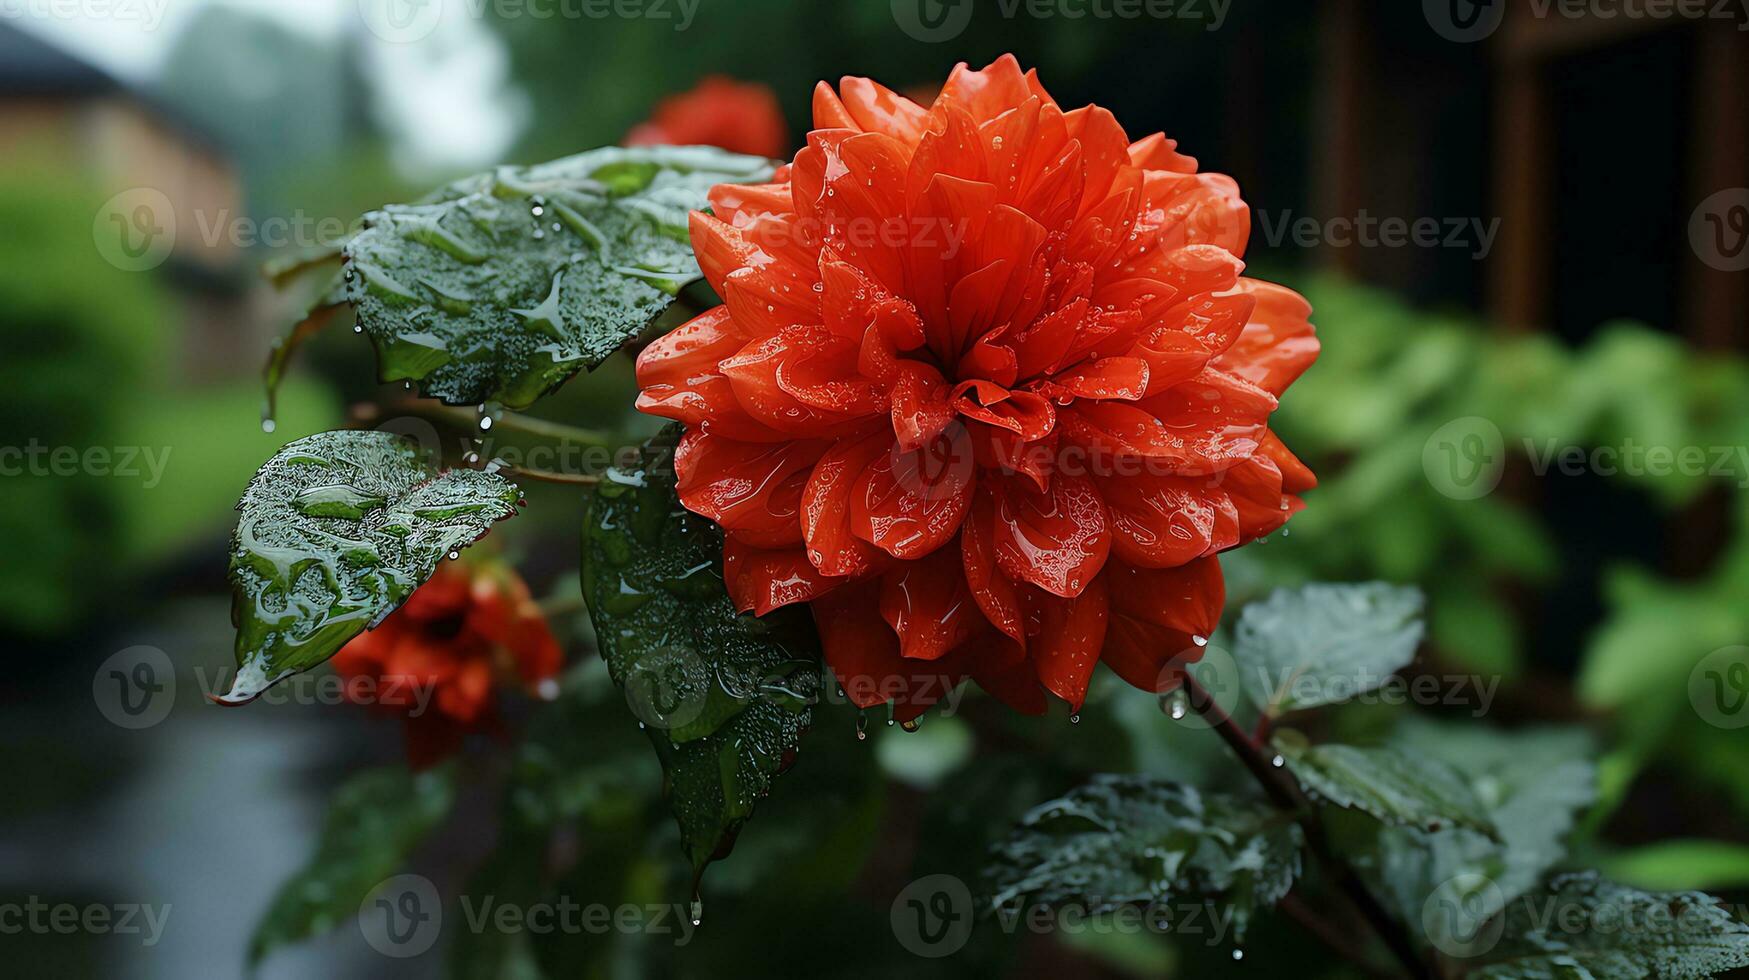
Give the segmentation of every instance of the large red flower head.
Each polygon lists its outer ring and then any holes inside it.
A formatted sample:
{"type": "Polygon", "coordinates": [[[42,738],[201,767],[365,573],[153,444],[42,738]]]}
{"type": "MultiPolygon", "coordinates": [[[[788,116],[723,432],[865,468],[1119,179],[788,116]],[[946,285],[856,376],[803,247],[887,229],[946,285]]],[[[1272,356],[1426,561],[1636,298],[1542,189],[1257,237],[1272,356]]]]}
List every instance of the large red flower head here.
{"type": "Polygon", "coordinates": [[[740,82],[726,76],[714,75],[703,78],[694,89],[659,101],[650,119],[633,128],[623,141],[629,146],[656,144],[714,146],[734,152],[769,157],[783,155],[793,145],[775,94],[764,84],[740,82]]]}
{"type": "Polygon", "coordinates": [[[350,699],[404,717],[409,762],[421,769],[455,752],[469,732],[492,732],[500,728],[493,689],[502,685],[519,686],[539,695],[548,695],[561,666],[562,652],[525,583],[511,568],[496,561],[447,562],[378,627],[351,640],[331,660],[350,699]]]}
{"type": "Polygon", "coordinates": [[[1007,55],[980,72],[960,64],[927,110],[866,78],[817,87],[808,145],[766,185],[715,187],[711,214],[694,214],[691,239],[705,275],[726,303],[658,340],[639,358],[640,409],[686,423],[676,459],[682,503],[725,528],[725,579],[738,605],[759,614],[786,603],[811,601],[829,663],[860,707],[891,700],[900,719],[916,716],[965,675],[1022,711],[1043,711],[1046,690],[1079,708],[1097,662],[1145,690],[1171,690],[1218,620],[1225,593],[1215,554],[1280,528],[1315,479],[1267,428],[1278,397],[1318,354],[1307,303],[1289,289],[1241,277],[1250,216],[1230,177],[1202,173],[1160,133],[1132,143],[1110,113],[1096,105],[1064,112],[1032,74],[1007,55]]]}

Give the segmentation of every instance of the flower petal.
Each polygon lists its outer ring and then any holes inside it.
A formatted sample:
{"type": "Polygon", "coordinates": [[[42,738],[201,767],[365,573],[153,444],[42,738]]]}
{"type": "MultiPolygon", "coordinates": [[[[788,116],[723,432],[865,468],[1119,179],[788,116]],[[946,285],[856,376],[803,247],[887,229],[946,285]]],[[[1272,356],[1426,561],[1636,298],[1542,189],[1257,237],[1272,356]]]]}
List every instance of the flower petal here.
{"type": "Polygon", "coordinates": [[[1317,358],[1321,346],[1310,321],[1311,307],[1300,295],[1284,287],[1242,278],[1237,287],[1255,300],[1255,308],[1234,343],[1215,362],[1216,366],[1279,397],[1317,358]]]}
{"type": "Polygon", "coordinates": [[[853,499],[852,530],[858,536],[899,559],[918,559],[947,543],[957,533],[970,502],[975,480],[971,443],[963,427],[954,427],[917,450],[893,452],[876,457],[866,469],[861,493],[853,499]]]}
{"type": "Polygon", "coordinates": [[[1013,580],[1029,582],[1050,593],[1064,597],[1078,596],[1092,583],[1110,552],[1111,539],[1104,505],[1092,481],[1085,476],[1057,473],[1043,492],[1025,479],[999,478],[995,490],[994,538],[997,566],[1013,580]]]}
{"type": "Polygon", "coordinates": [[[1043,686],[1078,711],[1084,701],[1088,685],[1105,643],[1109,614],[1110,595],[1105,576],[1096,576],[1077,597],[1068,598],[1031,591],[1029,604],[1037,629],[1029,639],[1028,651],[1043,686]]]}
{"type": "Polygon", "coordinates": [[[909,659],[938,660],[984,625],[979,610],[967,587],[957,548],[942,547],[920,560],[897,563],[881,575],[881,608],[883,616],[900,639],[900,655],[909,659]]]}
{"type": "Polygon", "coordinates": [[[1173,690],[1180,684],[1182,669],[1199,660],[1205,643],[1218,623],[1226,595],[1219,562],[1211,556],[1173,569],[1145,570],[1113,562],[1107,575],[1112,593],[1110,633],[1104,651],[1104,663],[1132,686],[1158,693],[1173,690]]]}
{"type": "Polygon", "coordinates": [[[747,546],[731,536],[724,540],[723,573],[725,586],[738,611],[762,615],[782,606],[816,599],[840,584],[844,580],[824,575],[811,564],[803,548],[763,549],[747,546]]]}
{"type": "Polygon", "coordinates": [[[816,440],[765,444],[740,442],[694,430],[687,430],[675,452],[679,499],[687,509],[717,522],[727,534],[747,544],[765,548],[786,548],[803,542],[799,514],[802,493],[811,469],[830,445],[816,440]]]}

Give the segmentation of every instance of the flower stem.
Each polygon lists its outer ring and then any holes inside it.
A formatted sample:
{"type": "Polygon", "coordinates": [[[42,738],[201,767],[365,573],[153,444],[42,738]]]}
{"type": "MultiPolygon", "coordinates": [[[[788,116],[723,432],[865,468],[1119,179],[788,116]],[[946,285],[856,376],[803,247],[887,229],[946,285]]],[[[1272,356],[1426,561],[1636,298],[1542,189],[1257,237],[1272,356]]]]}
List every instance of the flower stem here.
{"type": "Polygon", "coordinates": [[[600,482],[600,476],[557,473],[549,471],[509,465],[501,465],[496,472],[548,483],[578,486],[594,486],[600,482]]]}
{"type": "Polygon", "coordinates": [[[1262,746],[1242,729],[1208,691],[1186,673],[1182,685],[1191,707],[1199,713],[1241,760],[1276,806],[1293,814],[1302,827],[1314,859],[1362,915],[1411,978],[1431,978],[1435,976],[1422,961],[1411,940],[1349,866],[1334,851],[1319,817],[1294,776],[1284,767],[1273,766],[1264,756],[1262,746]]]}

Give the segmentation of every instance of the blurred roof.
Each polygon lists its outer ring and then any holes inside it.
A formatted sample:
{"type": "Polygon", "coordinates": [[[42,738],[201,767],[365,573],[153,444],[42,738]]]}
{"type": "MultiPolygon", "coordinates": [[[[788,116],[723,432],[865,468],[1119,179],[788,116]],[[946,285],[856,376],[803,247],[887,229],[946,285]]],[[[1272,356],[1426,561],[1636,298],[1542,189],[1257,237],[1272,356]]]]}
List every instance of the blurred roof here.
{"type": "Polygon", "coordinates": [[[126,87],[111,75],[47,42],[9,24],[0,23],[0,95],[90,95],[120,90],[126,87]]]}
{"type": "Polygon", "coordinates": [[[121,94],[135,102],[192,145],[225,158],[231,156],[226,147],[213,134],[161,100],[48,41],[5,22],[0,22],[0,99],[17,96],[82,97],[121,94]]]}

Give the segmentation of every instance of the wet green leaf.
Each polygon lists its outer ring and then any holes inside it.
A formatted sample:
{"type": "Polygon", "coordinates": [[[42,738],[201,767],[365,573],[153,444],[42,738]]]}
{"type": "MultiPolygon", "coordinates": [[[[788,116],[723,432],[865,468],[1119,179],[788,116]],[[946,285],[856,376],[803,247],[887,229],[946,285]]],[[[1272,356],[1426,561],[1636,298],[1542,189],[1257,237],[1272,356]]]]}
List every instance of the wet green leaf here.
{"type": "Polygon", "coordinates": [[[1498,832],[1498,840],[1460,826],[1432,833],[1404,827],[1387,827],[1378,835],[1375,852],[1360,859],[1406,922],[1419,923],[1429,898],[1456,879],[1486,882],[1492,887],[1455,906],[1456,920],[1445,924],[1457,934],[1469,934],[1506,902],[1525,894],[1566,855],[1566,840],[1579,814],[1596,799],[1595,745],[1583,730],[1546,728],[1504,732],[1477,725],[1407,719],[1390,744],[1408,757],[1445,762],[1462,774],[1498,832]]]}
{"type": "Polygon", "coordinates": [[[1363,811],[1386,823],[1436,831],[1448,826],[1462,826],[1494,836],[1493,824],[1468,782],[1453,766],[1435,759],[1409,755],[1388,747],[1366,748],[1334,744],[1310,745],[1295,733],[1283,732],[1273,742],[1291,772],[1313,796],[1336,806],[1363,811]]]}
{"type": "Polygon", "coordinates": [[[1313,584],[1294,589],[1279,589],[1265,599],[1245,607],[1234,630],[1234,654],[1245,691],[1255,704],[1274,714],[1342,702],[1380,686],[1391,674],[1411,661],[1424,633],[1422,593],[1418,589],[1375,582],[1363,584],[1313,584]]]}
{"type": "Polygon", "coordinates": [[[1701,980],[1749,965],[1749,928],[1713,898],[1701,892],[1648,893],[1614,884],[1591,872],[1561,876],[1551,881],[1545,890],[1511,903],[1499,925],[1503,927],[1497,944],[1480,958],[1488,964],[1463,975],[1481,980],[1568,980],[1574,978],[1701,980]]]}
{"type": "Polygon", "coordinates": [[[333,797],[313,854],[303,868],[282,885],[251,938],[248,956],[252,966],[273,949],[327,932],[340,923],[350,921],[372,889],[399,870],[406,857],[449,812],[454,800],[453,772],[447,767],[414,774],[398,766],[359,773],[342,786],[333,797]]]}
{"type": "Polygon", "coordinates": [[[794,756],[800,735],[808,728],[820,678],[818,636],[806,609],[787,608],[759,618],[737,614],[722,581],[720,532],[711,522],[683,510],[676,497],[672,461],[675,432],[672,428],[647,445],[636,467],[611,470],[591,496],[583,533],[583,589],[601,649],[612,676],[655,747],[668,777],[669,798],[696,873],[728,852],[740,827],[794,756]]]}
{"type": "Polygon", "coordinates": [[[495,522],[513,515],[521,495],[516,487],[495,474],[474,470],[437,471],[410,442],[388,432],[334,431],[291,442],[257,472],[237,507],[241,514],[233,539],[230,565],[238,674],[221,703],[246,703],[283,677],[320,665],[351,638],[381,622],[433,573],[439,561],[481,538],[495,522]]]}
{"type": "Polygon", "coordinates": [[[1241,941],[1255,909],[1272,906],[1290,891],[1301,870],[1302,832],[1291,816],[1263,801],[1198,791],[1194,788],[1146,776],[1102,774],[1062,798],[1041,805],[1024,816],[1016,830],[995,848],[989,872],[992,908],[1000,914],[1033,905],[1079,905],[1092,915],[1127,905],[1172,904],[1198,900],[1217,904],[1222,915],[1230,914],[1236,940],[1241,941]]]}
{"type": "Polygon", "coordinates": [[[592,368],[641,331],[700,273],[688,240],[688,212],[706,207],[706,193],[714,184],[759,182],[771,174],[769,161],[702,147],[609,147],[529,168],[505,167],[453,183],[417,204],[391,206],[366,216],[365,229],[346,246],[346,296],[357,308],[360,324],[376,345],[382,381],[419,381],[423,393],[456,404],[496,402],[523,408],[582,369],[592,368]]]}

